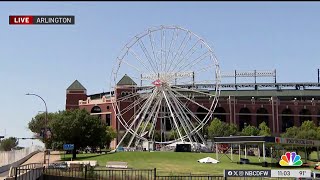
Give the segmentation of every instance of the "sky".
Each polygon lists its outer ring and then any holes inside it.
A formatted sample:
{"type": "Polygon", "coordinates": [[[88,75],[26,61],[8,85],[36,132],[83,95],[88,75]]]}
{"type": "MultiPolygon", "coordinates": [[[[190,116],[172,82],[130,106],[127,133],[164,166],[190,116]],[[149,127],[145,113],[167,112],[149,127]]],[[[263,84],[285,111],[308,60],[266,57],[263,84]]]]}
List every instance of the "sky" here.
{"type": "MultiPolygon", "coordinates": [[[[125,44],[137,34],[152,26],[169,25],[177,25],[188,29],[204,38],[216,55],[222,72],[254,70],[268,70],[277,69],[277,82],[316,82],[320,56],[320,25],[319,21],[320,13],[320,2],[315,2],[0,2],[0,88],[2,103],[0,110],[0,135],[19,137],[32,137],[32,132],[27,129],[28,122],[38,113],[45,110],[43,102],[35,96],[26,96],[25,93],[36,93],[46,100],[49,112],[54,112],[65,109],[66,89],[77,78],[86,88],[89,94],[98,93],[110,90],[109,83],[112,67],[116,62],[116,58],[125,44]],[[9,15],[75,15],[75,25],[8,25],[9,15]]],[[[20,140],[20,146],[29,146],[33,142],[40,145],[38,141],[20,140]]]]}

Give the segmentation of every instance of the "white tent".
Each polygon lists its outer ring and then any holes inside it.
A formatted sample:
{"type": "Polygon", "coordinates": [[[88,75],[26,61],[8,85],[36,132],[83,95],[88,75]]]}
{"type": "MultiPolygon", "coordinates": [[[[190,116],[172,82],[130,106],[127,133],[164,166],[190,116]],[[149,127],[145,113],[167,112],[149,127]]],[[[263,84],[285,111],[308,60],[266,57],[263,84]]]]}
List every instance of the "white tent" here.
{"type": "Polygon", "coordinates": [[[203,163],[214,163],[215,164],[219,162],[219,161],[210,157],[205,157],[207,158],[199,159],[198,162],[203,163]]]}

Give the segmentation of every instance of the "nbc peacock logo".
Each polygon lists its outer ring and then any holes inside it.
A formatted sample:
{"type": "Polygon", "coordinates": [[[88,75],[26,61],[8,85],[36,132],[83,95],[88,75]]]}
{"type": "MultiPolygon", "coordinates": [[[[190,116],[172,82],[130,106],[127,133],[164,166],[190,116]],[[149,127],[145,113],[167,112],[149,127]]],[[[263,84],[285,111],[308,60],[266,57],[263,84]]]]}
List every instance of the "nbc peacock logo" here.
{"type": "Polygon", "coordinates": [[[282,166],[300,166],[302,165],[301,156],[296,154],[296,152],[286,152],[284,156],[283,154],[281,157],[281,159],[279,163],[282,166]]]}

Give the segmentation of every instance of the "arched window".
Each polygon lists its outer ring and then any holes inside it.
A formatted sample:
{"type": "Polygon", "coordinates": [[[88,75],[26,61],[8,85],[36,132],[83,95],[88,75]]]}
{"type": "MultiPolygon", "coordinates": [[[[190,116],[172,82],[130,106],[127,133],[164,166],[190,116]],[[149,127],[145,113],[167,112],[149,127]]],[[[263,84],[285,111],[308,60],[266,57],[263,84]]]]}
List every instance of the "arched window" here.
{"type": "Polygon", "coordinates": [[[256,116],[257,120],[257,127],[259,127],[259,125],[263,122],[265,122],[268,127],[269,125],[269,117],[267,109],[263,108],[259,108],[257,111],[257,118],[256,116]]]}
{"type": "Polygon", "coordinates": [[[95,106],[91,109],[91,113],[101,113],[101,108],[99,106],[95,106]]]}
{"type": "Polygon", "coordinates": [[[301,115],[299,119],[300,120],[300,124],[301,126],[303,122],[308,120],[312,121],[311,114],[310,110],[306,109],[302,109],[299,113],[299,115],[301,115]]]}
{"type": "Polygon", "coordinates": [[[222,107],[217,107],[214,111],[213,115],[215,115],[213,116],[219,119],[224,122],[226,122],[226,113],[225,115],[226,112],[224,108],[222,107]]]}
{"type": "Polygon", "coordinates": [[[241,108],[239,112],[239,127],[240,131],[246,126],[251,125],[251,113],[249,109],[247,108],[241,108]]]}
{"type": "Polygon", "coordinates": [[[282,132],[285,132],[287,128],[295,126],[294,125],[294,119],[292,110],[288,108],[288,109],[283,110],[282,113],[281,117],[282,119],[282,132]]]}
{"type": "Polygon", "coordinates": [[[201,121],[205,118],[208,113],[208,111],[202,107],[199,107],[196,112],[196,115],[200,120],[201,121]]]}

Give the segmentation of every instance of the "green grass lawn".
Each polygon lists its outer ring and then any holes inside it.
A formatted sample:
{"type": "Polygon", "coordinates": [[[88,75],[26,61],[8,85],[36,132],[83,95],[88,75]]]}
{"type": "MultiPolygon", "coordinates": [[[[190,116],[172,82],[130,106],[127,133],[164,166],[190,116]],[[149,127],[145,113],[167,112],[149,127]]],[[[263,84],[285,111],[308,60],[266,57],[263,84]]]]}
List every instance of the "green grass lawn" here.
{"type": "MultiPolygon", "coordinates": [[[[234,162],[231,162],[225,155],[220,159],[220,163],[216,164],[206,164],[198,163],[197,160],[204,158],[209,156],[213,158],[217,158],[215,153],[202,153],[170,152],[119,152],[111,154],[77,154],[77,160],[97,160],[99,166],[105,166],[107,161],[121,161],[128,162],[129,168],[140,169],[151,169],[156,168],[158,174],[164,175],[171,174],[200,174],[223,175],[223,169],[271,169],[271,167],[262,167],[259,163],[258,157],[250,156],[246,157],[253,163],[258,163],[256,164],[243,165],[235,163],[239,161],[239,155],[233,155],[234,162]]],[[[62,159],[64,160],[70,160],[71,156],[69,153],[64,159],[64,155],[61,155],[62,159]]],[[[266,158],[267,161],[270,162],[270,158],[266,158]]]]}

